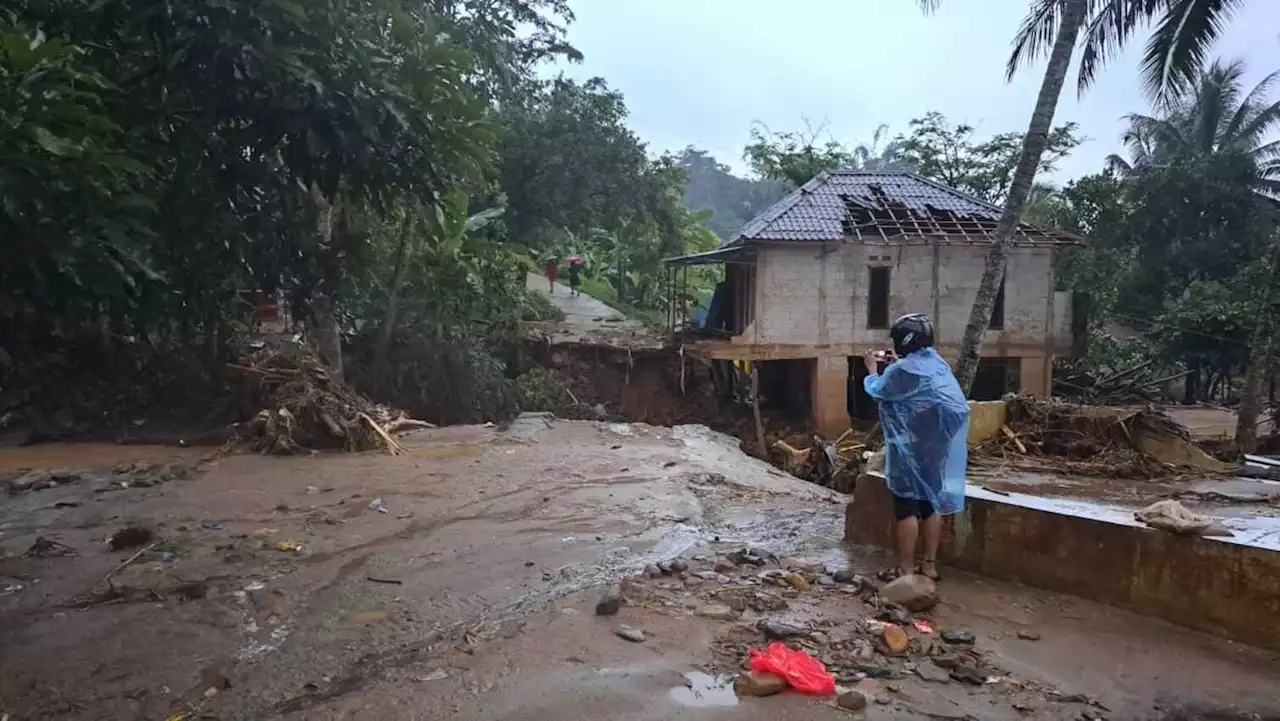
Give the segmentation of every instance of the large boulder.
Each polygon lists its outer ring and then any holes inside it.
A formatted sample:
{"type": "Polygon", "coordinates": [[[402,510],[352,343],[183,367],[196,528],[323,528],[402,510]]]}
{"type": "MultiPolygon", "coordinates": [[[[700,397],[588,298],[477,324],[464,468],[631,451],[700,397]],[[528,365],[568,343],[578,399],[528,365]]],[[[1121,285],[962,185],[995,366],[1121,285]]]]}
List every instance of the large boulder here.
{"type": "Polygon", "coordinates": [[[911,574],[898,578],[882,587],[879,593],[882,600],[900,605],[912,612],[925,612],[935,607],[939,601],[937,589],[935,582],[926,576],[919,574],[911,574]]]}

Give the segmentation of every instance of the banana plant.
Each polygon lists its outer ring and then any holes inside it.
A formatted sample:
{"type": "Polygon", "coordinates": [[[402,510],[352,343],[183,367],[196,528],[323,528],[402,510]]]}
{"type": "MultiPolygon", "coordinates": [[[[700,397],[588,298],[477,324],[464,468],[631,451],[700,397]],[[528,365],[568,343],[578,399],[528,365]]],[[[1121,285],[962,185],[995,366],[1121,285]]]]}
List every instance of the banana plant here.
{"type": "Polygon", "coordinates": [[[436,202],[426,206],[416,199],[408,199],[403,206],[391,279],[388,288],[382,321],[374,348],[374,369],[380,373],[385,371],[388,354],[399,310],[400,296],[409,268],[418,260],[440,265],[455,265],[459,271],[470,275],[469,259],[480,255],[498,253],[515,262],[528,261],[505,247],[480,238],[478,233],[500,218],[506,210],[501,207],[489,208],[469,215],[470,196],[462,190],[452,190],[436,202]]]}

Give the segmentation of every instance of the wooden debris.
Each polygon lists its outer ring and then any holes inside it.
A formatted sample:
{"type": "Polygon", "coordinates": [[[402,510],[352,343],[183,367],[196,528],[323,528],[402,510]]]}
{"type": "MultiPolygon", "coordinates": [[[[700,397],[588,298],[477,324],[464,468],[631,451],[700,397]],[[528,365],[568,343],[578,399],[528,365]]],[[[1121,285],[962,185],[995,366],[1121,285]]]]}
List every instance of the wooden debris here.
{"type": "Polygon", "coordinates": [[[262,453],[290,454],[322,449],[335,449],[355,452],[381,448],[395,456],[404,453],[404,447],[390,434],[401,430],[434,426],[369,401],[333,374],[313,349],[304,345],[281,342],[258,348],[228,367],[235,371],[244,384],[243,393],[251,407],[260,408],[250,421],[239,426],[237,441],[250,443],[262,453]]]}
{"type": "Polygon", "coordinates": [[[1019,452],[1025,455],[1027,452],[1027,448],[1014,432],[1006,425],[1001,426],[1001,432],[1016,445],[1019,452]]]}

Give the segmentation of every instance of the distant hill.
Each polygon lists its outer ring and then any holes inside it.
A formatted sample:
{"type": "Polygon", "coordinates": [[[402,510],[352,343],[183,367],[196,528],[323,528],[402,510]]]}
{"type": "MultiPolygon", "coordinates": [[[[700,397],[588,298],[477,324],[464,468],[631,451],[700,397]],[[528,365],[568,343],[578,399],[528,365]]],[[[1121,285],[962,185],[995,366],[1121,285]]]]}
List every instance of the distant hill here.
{"type": "Polygon", "coordinates": [[[747,179],[734,176],[728,167],[720,163],[706,151],[690,146],[677,155],[677,164],[687,172],[689,178],[683,200],[689,209],[712,211],[712,217],[705,223],[724,242],[734,239],[743,226],[762,211],[785,196],[792,189],[785,182],[747,179]]]}

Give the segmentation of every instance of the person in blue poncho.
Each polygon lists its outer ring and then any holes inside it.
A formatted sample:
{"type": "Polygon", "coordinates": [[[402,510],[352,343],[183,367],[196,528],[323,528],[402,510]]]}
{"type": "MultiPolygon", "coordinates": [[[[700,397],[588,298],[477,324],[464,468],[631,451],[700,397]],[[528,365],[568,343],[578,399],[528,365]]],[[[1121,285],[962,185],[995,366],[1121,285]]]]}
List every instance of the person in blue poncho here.
{"type": "Polygon", "coordinates": [[[941,517],[963,510],[967,454],[968,404],[949,366],[934,349],[934,326],[926,314],[906,314],[894,322],[890,330],[893,347],[892,355],[869,352],[863,358],[871,374],[864,379],[865,391],[879,403],[879,416],[885,443],[885,483],[892,495],[899,565],[881,575],[886,580],[917,572],[939,581],[936,562],[941,533],[941,517]],[[918,536],[923,535],[923,549],[920,566],[914,562],[918,536]]]}

